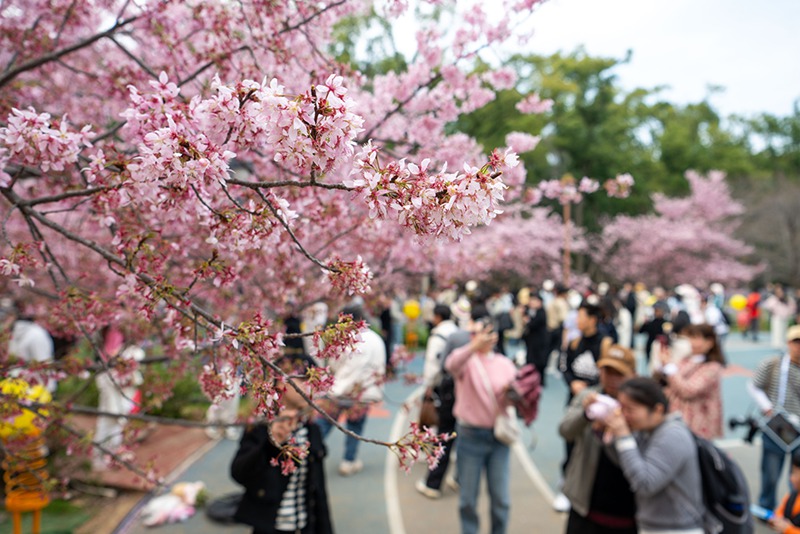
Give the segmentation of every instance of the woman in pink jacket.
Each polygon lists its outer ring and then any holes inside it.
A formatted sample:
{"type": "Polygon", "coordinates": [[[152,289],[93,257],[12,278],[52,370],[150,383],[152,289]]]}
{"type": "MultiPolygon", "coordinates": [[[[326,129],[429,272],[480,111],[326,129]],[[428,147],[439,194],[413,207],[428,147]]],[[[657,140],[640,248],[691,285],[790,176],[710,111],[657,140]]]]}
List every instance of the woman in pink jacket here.
{"type": "Polygon", "coordinates": [[[695,434],[708,439],[721,437],[723,432],[722,419],[721,380],[725,364],[725,360],[713,326],[706,324],[693,324],[684,328],[680,333],[689,339],[691,346],[691,355],[677,362],[666,363],[661,371],[665,378],[671,411],[680,411],[686,424],[695,434]]]}

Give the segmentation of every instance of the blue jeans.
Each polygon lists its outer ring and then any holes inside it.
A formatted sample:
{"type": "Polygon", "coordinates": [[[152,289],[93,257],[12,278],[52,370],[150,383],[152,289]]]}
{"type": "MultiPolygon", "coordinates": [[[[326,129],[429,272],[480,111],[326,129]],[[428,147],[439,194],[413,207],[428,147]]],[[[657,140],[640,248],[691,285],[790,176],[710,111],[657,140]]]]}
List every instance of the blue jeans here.
{"type": "Polygon", "coordinates": [[[510,475],[509,471],[510,451],[509,447],[495,440],[492,429],[469,427],[458,424],[457,428],[458,440],[457,470],[460,487],[460,501],[459,506],[462,534],[477,534],[479,529],[479,520],[477,510],[477,504],[482,472],[486,471],[491,508],[491,534],[504,534],[507,528],[510,505],[510,475]]]}
{"type": "MultiPolygon", "coordinates": [[[[773,511],[776,507],[776,487],[779,481],[782,471],[785,458],[787,453],[770,438],[762,433],[762,439],[761,480],[761,490],[759,498],[759,505],[773,511]]],[[[790,490],[792,490],[790,481],[790,490]]]]}
{"type": "MultiPolygon", "coordinates": [[[[363,431],[367,418],[367,413],[365,410],[363,415],[347,419],[345,426],[346,429],[360,436],[363,436],[363,431]]],[[[356,459],[360,440],[346,434],[345,441],[344,460],[352,462],[356,459]]],[[[326,418],[320,417],[316,421],[320,428],[323,438],[326,438],[333,426],[326,418]]],[[[339,406],[330,414],[333,419],[338,419],[345,407],[339,406]]]]}

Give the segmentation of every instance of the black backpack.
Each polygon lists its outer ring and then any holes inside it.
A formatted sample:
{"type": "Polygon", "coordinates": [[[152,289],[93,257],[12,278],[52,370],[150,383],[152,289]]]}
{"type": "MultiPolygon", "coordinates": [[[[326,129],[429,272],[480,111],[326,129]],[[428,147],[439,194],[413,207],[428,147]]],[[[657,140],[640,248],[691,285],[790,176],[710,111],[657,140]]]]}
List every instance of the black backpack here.
{"type": "Polygon", "coordinates": [[[713,534],[753,534],[754,530],[753,518],[750,512],[750,498],[747,482],[739,466],[725,453],[718,448],[710,441],[693,434],[697,446],[699,466],[701,474],[704,505],[706,509],[705,532],[713,534]]]}
{"type": "Polygon", "coordinates": [[[224,524],[235,524],[239,522],[235,519],[235,514],[244,496],[244,492],[239,491],[227,494],[208,502],[205,508],[205,512],[208,518],[216,522],[224,524]]]}

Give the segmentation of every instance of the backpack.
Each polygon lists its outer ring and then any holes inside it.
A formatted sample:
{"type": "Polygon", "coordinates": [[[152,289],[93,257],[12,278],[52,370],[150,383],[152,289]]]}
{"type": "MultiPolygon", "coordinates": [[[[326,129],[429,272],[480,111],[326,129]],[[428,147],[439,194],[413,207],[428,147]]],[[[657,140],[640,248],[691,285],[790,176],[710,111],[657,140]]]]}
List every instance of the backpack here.
{"type": "Polygon", "coordinates": [[[794,507],[798,497],[797,491],[792,491],[790,494],[784,507],[783,517],[790,521],[794,526],[800,526],[800,515],[792,515],[793,513],[794,507]]]}
{"type": "Polygon", "coordinates": [[[705,525],[705,532],[712,534],[753,534],[754,530],[753,518],[750,512],[750,498],[747,482],[739,466],[725,453],[708,440],[693,434],[697,448],[699,467],[701,472],[703,499],[706,510],[705,525]]]}

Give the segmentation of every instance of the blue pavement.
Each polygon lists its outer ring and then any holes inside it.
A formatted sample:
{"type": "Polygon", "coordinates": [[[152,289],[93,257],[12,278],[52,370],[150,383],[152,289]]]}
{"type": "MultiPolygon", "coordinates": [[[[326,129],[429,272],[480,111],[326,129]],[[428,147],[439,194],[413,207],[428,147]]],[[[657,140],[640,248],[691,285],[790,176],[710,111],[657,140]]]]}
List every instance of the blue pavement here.
{"type": "MultiPolygon", "coordinates": [[[[364,463],[364,470],[353,477],[340,477],[336,471],[343,452],[344,436],[333,431],[328,439],[329,454],[326,463],[328,490],[335,528],[338,533],[353,533],[458,532],[457,494],[447,487],[441,499],[432,501],[415,492],[413,485],[426,472],[423,461],[406,474],[397,468],[392,454],[382,447],[364,444],[360,446],[359,457],[364,463]]],[[[550,503],[558,487],[564,445],[557,433],[557,427],[563,412],[567,388],[558,375],[548,376],[547,386],[543,393],[538,420],[528,429],[524,429],[522,439],[512,458],[512,500],[510,534],[537,532],[563,532],[565,515],[553,512],[550,503]]],[[[748,375],[762,359],[779,351],[768,348],[768,334],[764,332],[757,343],[733,333],[726,342],[726,355],[729,361],[728,375],[723,379],[723,399],[726,422],[730,417],[752,414],[755,408],[744,388],[748,375]]],[[[237,490],[237,486],[228,476],[228,467],[237,447],[235,442],[222,440],[177,477],[177,481],[204,481],[213,497],[237,490]]],[[[386,439],[406,428],[410,414],[403,406],[419,387],[398,381],[387,385],[384,405],[386,416],[369,418],[365,431],[368,437],[386,439]]],[[[726,437],[719,442],[742,466],[751,488],[751,496],[757,493],[760,446],[743,443],[744,429],[730,430],[726,428],[726,437]]],[[[210,521],[200,512],[184,523],[159,527],[161,533],[249,533],[248,527],[219,525],[210,521]]],[[[120,534],[141,534],[148,531],[134,513],[114,531],[120,534]]],[[[488,530],[488,500],[484,490],[481,503],[484,532],[488,530]]],[[[406,371],[421,373],[422,363],[418,357],[406,371]]],[[[760,524],[755,532],[771,532],[760,524]]],[[[787,481],[782,481],[780,488],[786,488],[787,481]]]]}

